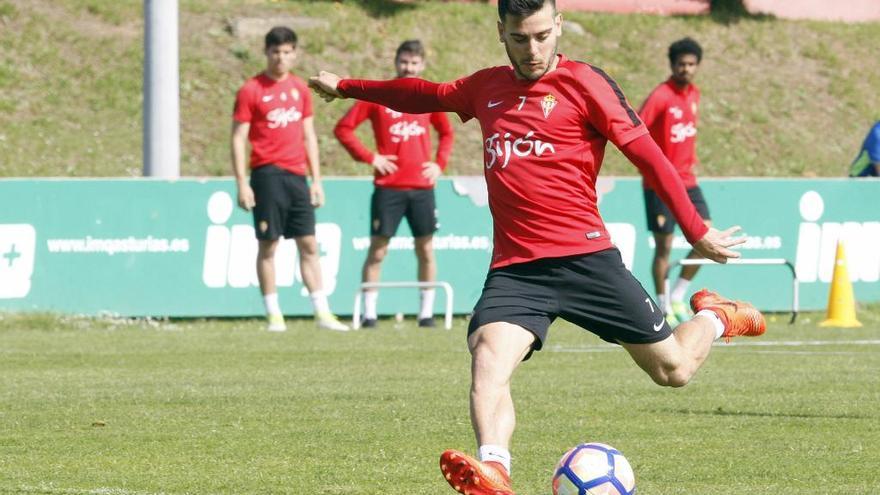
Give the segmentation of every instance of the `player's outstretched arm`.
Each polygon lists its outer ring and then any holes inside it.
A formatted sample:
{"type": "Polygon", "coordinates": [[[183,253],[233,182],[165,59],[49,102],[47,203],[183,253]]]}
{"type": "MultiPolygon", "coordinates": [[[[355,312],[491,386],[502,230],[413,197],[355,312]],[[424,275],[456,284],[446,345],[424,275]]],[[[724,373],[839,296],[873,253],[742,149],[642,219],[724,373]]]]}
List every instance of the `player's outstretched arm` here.
{"type": "Polygon", "coordinates": [[[691,201],[683,184],[666,157],[662,153],[657,145],[647,133],[622,146],[621,150],[644,175],[651,177],[658,186],[657,193],[674,214],[688,240],[699,254],[718,263],[726,263],[729,259],[741,257],[739,253],[730,249],[745,242],[744,237],[733,237],[740,229],[739,225],[722,231],[706,227],[691,201]]]}
{"type": "Polygon", "coordinates": [[[345,98],[338,90],[338,85],[341,78],[336,74],[324,71],[320,71],[318,75],[309,78],[308,85],[323,99],[328,102],[330,102],[338,98],[345,98]]]}
{"type": "Polygon", "coordinates": [[[706,258],[719,263],[725,263],[730,259],[740,258],[741,254],[729,248],[745,243],[745,237],[737,237],[733,236],[741,229],[738,225],[724,230],[720,231],[714,228],[710,228],[703,237],[693,244],[694,250],[706,258]]]}
{"type": "Polygon", "coordinates": [[[644,176],[650,178],[657,186],[656,192],[672,212],[689,242],[694,245],[707,234],[708,229],[690,199],[683,183],[673,167],[649,134],[643,134],[620,148],[624,154],[640,171],[644,176]]]}
{"type": "Polygon", "coordinates": [[[455,108],[448,107],[440,101],[441,84],[436,83],[417,78],[403,78],[381,81],[341,78],[335,74],[323,71],[309,79],[309,84],[319,96],[328,102],[338,98],[352,98],[379,104],[400,112],[414,114],[451,111],[459,111],[455,108]]]}

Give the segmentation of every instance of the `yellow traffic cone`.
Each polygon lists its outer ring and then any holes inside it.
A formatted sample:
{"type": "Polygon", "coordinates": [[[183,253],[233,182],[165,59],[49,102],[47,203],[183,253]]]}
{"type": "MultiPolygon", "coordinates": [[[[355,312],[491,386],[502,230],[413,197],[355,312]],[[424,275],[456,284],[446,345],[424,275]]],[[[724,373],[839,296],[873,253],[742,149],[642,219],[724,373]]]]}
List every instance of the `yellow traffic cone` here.
{"type": "Polygon", "coordinates": [[[839,240],[837,245],[834,270],[830,289],[826,319],[819,325],[825,327],[840,327],[845,328],[859,327],[863,325],[856,319],[855,303],[853,289],[848,273],[843,240],[839,240]]]}

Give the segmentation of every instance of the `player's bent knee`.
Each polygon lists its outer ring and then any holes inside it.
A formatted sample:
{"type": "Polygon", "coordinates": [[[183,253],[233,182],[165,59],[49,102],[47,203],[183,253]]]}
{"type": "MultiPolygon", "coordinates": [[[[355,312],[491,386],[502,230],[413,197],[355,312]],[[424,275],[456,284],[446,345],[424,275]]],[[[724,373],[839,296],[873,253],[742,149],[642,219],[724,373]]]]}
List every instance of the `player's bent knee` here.
{"type": "Polygon", "coordinates": [[[692,377],[692,373],[683,373],[679,371],[676,371],[672,373],[667,375],[665,383],[662,385],[674,388],[679,388],[683,387],[689,383],[692,377]]]}
{"type": "Polygon", "coordinates": [[[680,366],[668,367],[661,366],[649,373],[654,382],[662,386],[677,388],[683,387],[689,383],[694,374],[692,370],[685,366],[681,365],[680,366]]]}

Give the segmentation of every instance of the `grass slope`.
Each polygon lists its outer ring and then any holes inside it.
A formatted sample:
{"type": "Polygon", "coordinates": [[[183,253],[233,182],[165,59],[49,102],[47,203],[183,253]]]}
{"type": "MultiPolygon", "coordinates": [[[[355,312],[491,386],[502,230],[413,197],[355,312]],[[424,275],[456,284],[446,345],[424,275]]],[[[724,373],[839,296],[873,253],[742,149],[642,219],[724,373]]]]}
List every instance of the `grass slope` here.
{"type": "MultiPolygon", "coordinates": [[[[566,17],[583,27],[583,35],[567,30],[560,49],[570,57],[599,65],[616,78],[636,106],[668,73],[664,50],[671,41],[688,34],[703,42],[706,55],[699,81],[703,90],[702,121],[699,148],[706,176],[842,176],[872,121],[880,115],[880,99],[875,82],[880,79],[880,66],[873,62],[880,39],[877,23],[856,25],[786,21],[732,14],[709,17],[626,16],[567,12],[566,17]]],[[[138,0],[0,0],[0,167],[0,176],[139,176],[141,168],[142,2],[138,0]]],[[[391,60],[395,46],[405,38],[420,37],[430,47],[428,79],[450,80],[484,66],[507,63],[495,34],[493,6],[477,3],[362,1],[180,0],[182,171],[184,175],[228,175],[228,136],[233,94],[244,79],[264,67],[259,37],[236,38],[227,27],[237,17],[293,17],[329,21],[329,27],[299,28],[303,48],[297,72],[307,76],[322,68],[362,77],[385,78],[392,74],[391,60]]],[[[317,102],[317,121],[326,175],[364,174],[366,168],[353,163],[331,135],[332,126],[351,103],[339,102],[329,105],[317,102]]],[[[450,173],[480,174],[481,139],[476,125],[455,123],[459,134],[450,173]]],[[[614,151],[608,159],[606,174],[633,175],[634,170],[614,151]]]]}
{"type": "MultiPolygon", "coordinates": [[[[267,334],[259,321],[128,322],[0,314],[0,493],[43,494],[231,494],[252,493],[400,495],[451,493],[438,473],[437,457],[444,448],[474,449],[467,410],[469,357],[464,347],[465,322],[458,319],[452,332],[384,322],[379,330],[342,334],[317,331],[306,321],[284,334],[267,334]]],[[[548,347],[518,371],[514,384],[519,426],[514,438],[514,478],[520,494],[547,494],[553,465],[565,449],[583,441],[603,441],[622,449],[633,465],[642,495],[841,494],[873,495],[880,492],[880,376],[879,314],[859,314],[866,327],[855,330],[820,329],[805,316],[793,327],[776,316],[765,338],[734,340],[735,345],[717,347],[697,378],[683,390],[657,388],[621,351],[561,322],[554,327],[548,347]]]]}

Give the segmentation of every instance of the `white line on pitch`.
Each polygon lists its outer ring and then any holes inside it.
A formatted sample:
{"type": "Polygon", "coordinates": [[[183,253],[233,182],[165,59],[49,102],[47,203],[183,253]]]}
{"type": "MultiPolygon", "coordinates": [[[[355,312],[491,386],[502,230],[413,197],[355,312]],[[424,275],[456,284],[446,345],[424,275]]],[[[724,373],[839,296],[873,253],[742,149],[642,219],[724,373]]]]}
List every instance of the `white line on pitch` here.
{"type": "Polygon", "coordinates": [[[718,344],[722,346],[738,346],[742,347],[755,346],[786,346],[790,347],[811,346],[853,345],[880,345],[880,340],[828,340],[806,341],[764,341],[758,340],[756,341],[739,341],[726,344],[718,344]]]}
{"type": "Polygon", "coordinates": [[[24,485],[17,488],[18,493],[46,495],[165,495],[164,492],[155,493],[129,490],[121,488],[115,488],[103,487],[92,489],[61,488],[49,485],[33,486],[24,485]]]}
{"type": "MultiPolygon", "coordinates": [[[[840,346],[863,345],[880,345],[880,340],[819,340],[815,341],[752,341],[725,343],[720,342],[715,344],[716,347],[795,347],[820,346],[840,346]]],[[[610,344],[598,344],[594,345],[586,345],[574,347],[569,347],[557,345],[547,347],[546,350],[550,352],[565,352],[578,353],[607,352],[614,351],[618,346],[610,344]]]]}
{"type": "Polygon", "coordinates": [[[862,355],[865,353],[848,351],[829,351],[813,350],[805,351],[783,350],[755,350],[751,351],[743,351],[745,352],[749,352],[753,354],[763,354],[786,355],[862,355]]]}

